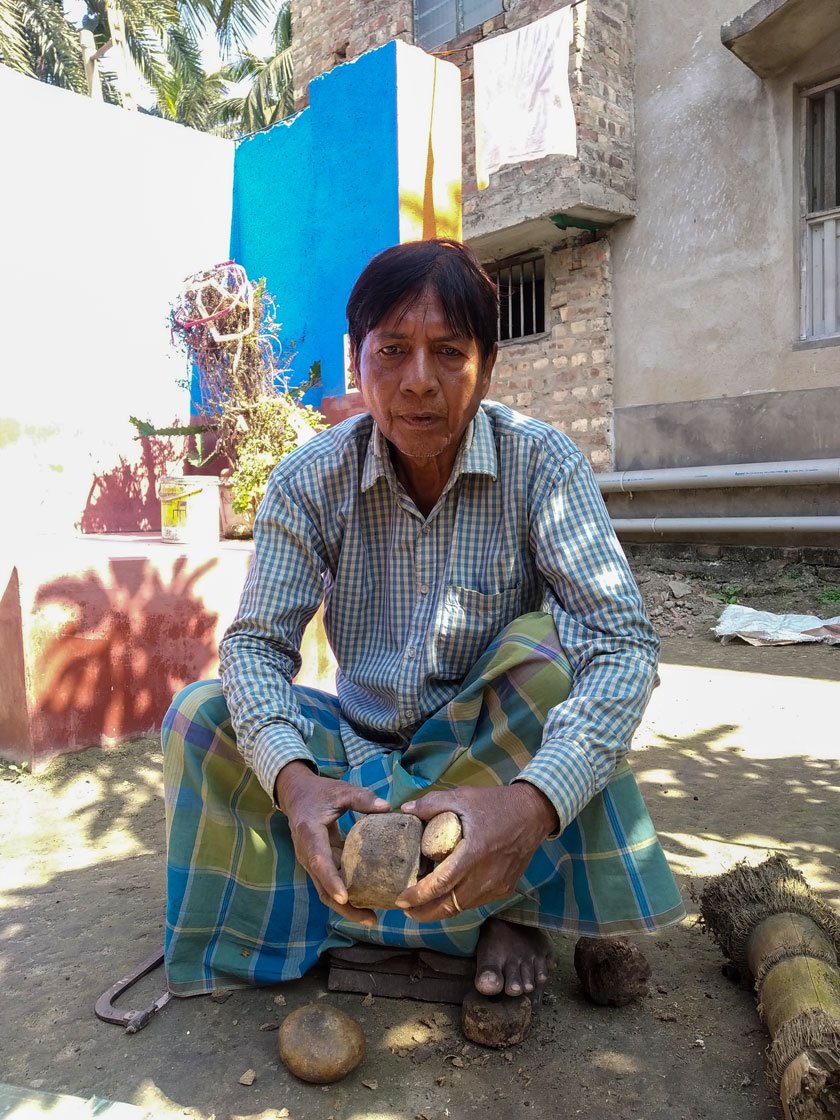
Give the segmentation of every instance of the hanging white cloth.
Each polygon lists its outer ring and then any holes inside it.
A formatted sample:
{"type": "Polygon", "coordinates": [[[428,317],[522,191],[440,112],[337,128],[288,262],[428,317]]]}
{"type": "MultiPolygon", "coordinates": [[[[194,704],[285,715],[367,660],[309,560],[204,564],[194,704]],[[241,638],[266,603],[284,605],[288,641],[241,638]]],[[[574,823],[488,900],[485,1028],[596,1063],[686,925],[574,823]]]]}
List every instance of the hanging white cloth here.
{"type": "Polygon", "coordinates": [[[577,155],[576,126],[568,79],[569,51],[573,28],[572,9],[564,7],[517,30],[479,41],[473,48],[475,104],[476,172],[478,189],[486,189],[490,175],[504,165],[537,159],[550,154],[577,155]]]}

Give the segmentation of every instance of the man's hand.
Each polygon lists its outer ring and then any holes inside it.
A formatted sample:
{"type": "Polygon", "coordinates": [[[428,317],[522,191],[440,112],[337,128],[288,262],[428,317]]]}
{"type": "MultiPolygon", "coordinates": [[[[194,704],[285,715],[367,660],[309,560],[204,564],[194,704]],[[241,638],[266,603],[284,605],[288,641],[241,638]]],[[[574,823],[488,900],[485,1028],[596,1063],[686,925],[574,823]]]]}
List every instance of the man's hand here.
{"type": "Polygon", "coordinates": [[[373,910],[355,908],[349,904],[347,891],[338,871],[340,863],[340,840],[336,821],[346,810],[368,813],[387,812],[390,808],[388,802],[378,797],[370,790],[341,781],[319,776],[304,762],[297,760],[285,765],[275,781],[275,795],[278,806],[288,819],[296,857],[312,879],[322,902],[346,918],[368,925],[374,924],[376,919],[373,910]]]}
{"type": "Polygon", "coordinates": [[[438,921],[465,910],[507,897],[514,892],[518,881],[542,841],[558,827],[557,815],[549,799],[533,785],[523,781],[504,787],[489,788],[467,787],[431,793],[401,807],[424,821],[446,810],[456,813],[461,820],[463,837],[452,853],[428,875],[400,895],[398,905],[413,919],[420,922],[438,921]],[[458,906],[451,897],[454,889],[458,906]]]}

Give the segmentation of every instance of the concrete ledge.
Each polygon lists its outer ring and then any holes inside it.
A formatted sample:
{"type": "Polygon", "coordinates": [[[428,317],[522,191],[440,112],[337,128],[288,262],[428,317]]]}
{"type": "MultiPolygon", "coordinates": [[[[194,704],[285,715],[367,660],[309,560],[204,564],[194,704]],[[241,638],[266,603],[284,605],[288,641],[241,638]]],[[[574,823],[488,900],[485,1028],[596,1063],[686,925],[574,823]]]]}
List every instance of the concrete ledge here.
{"type": "MultiPolygon", "coordinates": [[[[203,545],[170,544],[156,533],[27,539],[0,562],[0,755],[37,768],[54,755],[120,739],[156,733],[174,693],[189,682],[217,675],[219,641],[235,612],[253,552],[252,542],[219,541],[203,545]]],[[[315,619],[305,635],[300,681],[330,689],[334,684],[333,663],[319,619],[315,619]]]]}
{"type": "Polygon", "coordinates": [[[541,160],[505,167],[485,191],[472,196],[465,204],[464,239],[482,259],[495,259],[536,248],[559,245],[580,230],[561,231],[552,221],[552,216],[559,213],[590,223],[609,225],[634,217],[636,210],[635,202],[604,184],[584,181],[579,174],[565,178],[559,173],[563,163],[577,162],[568,157],[548,156],[541,160]]]}
{"type": "Polygon", "coordinates": [[[835,0],[760,0],[740,16],[721,26],[722,43],[761,78],[779,76],[811,49],[820,44],[826,36],[840,29],[840,7],[835,0]]]}

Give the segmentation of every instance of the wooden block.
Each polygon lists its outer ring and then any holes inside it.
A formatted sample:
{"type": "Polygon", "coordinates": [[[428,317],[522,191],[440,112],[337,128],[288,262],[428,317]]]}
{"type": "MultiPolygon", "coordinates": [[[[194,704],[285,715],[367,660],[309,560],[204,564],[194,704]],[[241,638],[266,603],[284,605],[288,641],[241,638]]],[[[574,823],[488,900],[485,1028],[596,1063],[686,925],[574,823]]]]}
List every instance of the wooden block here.
{"type": "Polygon", "coordinates": [[[423,975],[404,973],[400,974],[375,971],[364,972],[356,969],[349,969],[332,966],[328,978],[328,990],[333,991],[353,992],[360,994],[371,994],[376,997],[408,999],[440,1003],[461,1004],[466,994],[473,989],[473,978],[442,975],[423,975]]]}

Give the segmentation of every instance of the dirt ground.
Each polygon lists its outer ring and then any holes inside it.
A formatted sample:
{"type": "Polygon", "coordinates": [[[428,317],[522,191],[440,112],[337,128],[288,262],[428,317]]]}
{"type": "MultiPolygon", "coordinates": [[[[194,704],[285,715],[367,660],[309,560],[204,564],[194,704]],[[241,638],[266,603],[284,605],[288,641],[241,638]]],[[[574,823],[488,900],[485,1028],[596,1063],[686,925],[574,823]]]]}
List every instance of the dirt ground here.
{"type": "MultiPolygon", "coordinates": [[[[0,1080],[17,1086],[135,1103],[158,1117],[186,1116],[201,1120],[437,1120],[485,1115],[613,1120],[770,1120],[780,1113],[764,1082],[765,1035],[751,994],[724,979],[719,949],[697,924],[689,890],[743,857],[758,863],[768,851],[783,850],[829,903],[840,910],[840,774],[836,714],[840,693],[840,648],[813,646],[756,649],[714,641],[709,629],[727,598],[774,610],[839,614],[840,604],[792,581],[789,594],[769,597],[667,570],[638,573],[651,612],[665,635],[661,680],[635,741],[632,763],[691,913],[687,921],[657,937],[638,941],[653,967],[650,997],[620,1010],[587,1004],[573,975],[571,941],[559,941],[560,962],[527,1042],[507,1052],[485,1051],[462,1040],[456,1007],[328,993],[323,969],[294,984],[235,992],[223,1003],[207,997],[174,1002],[136,1036],[95,1020],[93,1002],[120,976],[162,945],[164,821],[158,743],[146,740],[65,757],[35,777],[0,763],[0,844],[4,856],[0,908],[0,972],[3,984],[0,1080]],[[363,1064],[343,1082],[320,1089],[295,1081],[276,1060],[274,1027],[290,1009],[321,998],[357,1017],[365,1030],[368,1052],[363,1064]],[[250,1087],[238,1081],[249,1068],[256,1076],[250,1087]]],[[[128,1003],[140,1007],[163,987],[159,971],[138,985],[128,1003]]]]}

